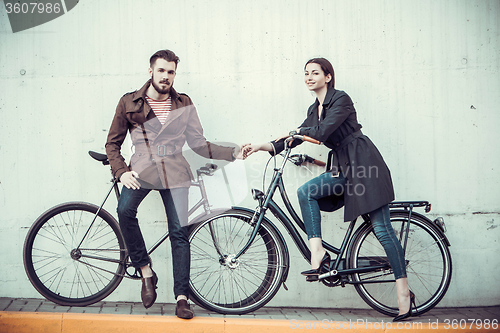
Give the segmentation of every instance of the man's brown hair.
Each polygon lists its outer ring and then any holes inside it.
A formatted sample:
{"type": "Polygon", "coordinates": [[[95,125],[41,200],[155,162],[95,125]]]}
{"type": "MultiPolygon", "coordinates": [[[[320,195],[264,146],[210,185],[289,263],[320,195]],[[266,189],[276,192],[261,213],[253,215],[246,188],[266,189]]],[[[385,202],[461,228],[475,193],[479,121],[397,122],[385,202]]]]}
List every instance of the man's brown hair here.
{"type": "Polygon", "coordinates": [[[165,60],[169,62],[175,62],[176,68],[179,61],[179,57],[175,55],[174,51],[168,50],[160,50],[151,56],[150,61],[150,68],[154,68],[153,67],[157,59],[160,58],[165,60]]]}

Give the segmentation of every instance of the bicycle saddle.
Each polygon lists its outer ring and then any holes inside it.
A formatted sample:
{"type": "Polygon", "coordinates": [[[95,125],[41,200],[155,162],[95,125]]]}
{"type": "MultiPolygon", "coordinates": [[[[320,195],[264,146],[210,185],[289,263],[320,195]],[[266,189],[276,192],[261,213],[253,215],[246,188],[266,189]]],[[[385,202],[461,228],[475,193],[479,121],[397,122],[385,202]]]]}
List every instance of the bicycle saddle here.
{"type": "Polygon", "coordinates": [[[89,151],[89,155],[96,160],[102,162],[104,166],[105,165],[109,165],[109,162],[106,154],[103,154],[92,151],[89,151]]]}

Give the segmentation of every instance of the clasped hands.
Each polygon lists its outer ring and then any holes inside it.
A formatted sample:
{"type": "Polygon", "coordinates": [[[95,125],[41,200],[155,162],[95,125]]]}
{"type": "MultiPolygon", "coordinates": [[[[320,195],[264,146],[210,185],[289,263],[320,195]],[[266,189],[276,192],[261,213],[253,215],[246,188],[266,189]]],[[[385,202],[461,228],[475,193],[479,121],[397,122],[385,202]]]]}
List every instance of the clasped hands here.
{"type": "MultiPolygon", "coordinates": [[[[266,143],[258,144],[247,144],[242,147],[243,155],[243,159],[245,159],[252,154],[261,150],[266,151],[273,151],[273,146],[271,143],[267,142],[266,143]]],[[[279,137],[274,140],[274,141],[278,141],[282,139],[287,138],[298,133],[299,129],[296,130],[291,132],[285,135],[279,137]]],[[[288,143],[290,144],[292,143],[294,139],[293,139],[288,143]]]]}

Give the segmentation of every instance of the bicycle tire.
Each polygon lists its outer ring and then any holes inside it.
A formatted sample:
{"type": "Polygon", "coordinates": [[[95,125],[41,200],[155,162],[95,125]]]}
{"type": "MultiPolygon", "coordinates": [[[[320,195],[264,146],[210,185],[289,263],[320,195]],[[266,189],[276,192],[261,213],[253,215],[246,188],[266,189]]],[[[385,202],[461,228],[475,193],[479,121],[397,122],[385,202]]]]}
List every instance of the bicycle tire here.
{"type": "MultiPolygon", "coordinates": [[[[413,212],[411,216],[410,228],[405,257],[407,265],[406,269],[409,289],[415,292],[416,298],[416,310],[412,309],[412,315],[422,314],[428,311],[438,304],[447,292],[452,277],[452,262],[450,252],[442,234],[432,222],[419,214],[413,212]]],[[[373,226],[368,222],[355,237],[350,246],[348,254],[350,267],[355,268],[372,264],[382,264],[388,262],[384,249],[373,233],[373,226]]],[[[355,288],[362,299],[371,307],[381,313],[391,316],[396,316],[398,312],[397,296],[395,283],[366,283],[364,284],[355,284],[355,288]]],[[[352,274],[352,281],[357,282],[370,282],[394,279],[393,270],[389,269],[366,273],[352,274]]],[[[393,228],[398,236],[403,222],[408,219],[408,212],[402,211],[391,211],[390,216],[393,228]]]]}
{"type": "Polygon", "coordinates": [[[86,306],[97,302],[105,298],[115,290],[123,278],[126,254],[124,241],[117,221],[106,211],[101,209],[91,229],[88,228],[99,207],[92,204],[81,202],[69,202],[54,207],[48,210],[37,219],[29,230],[24,244],[23,255],[25,269],[31,283],[39,293],[52,302],[65,306],[86,306]],[[87,230],[89,231],[80,247],[80,253],[76,250],[87,230]],[[88,255],[101,258],[97,259],[79,256],[79,254],[88,255]]]}
{"type": "Polygon", "coordinates": [[[220,313],[237,315],[255,311],[269,302],[278,291],[288,264],[285,255],[285,249],[277,230],[267,221],[263,221],[251,246],[234,264],[231,260],[247,242],[254,228],[249,224],[253,214],[245,211],[231,210],[211,218],[193,227],[190,233],[189,239],[191,246],[190,296],[194,302],[208,310],[220,313]]]}

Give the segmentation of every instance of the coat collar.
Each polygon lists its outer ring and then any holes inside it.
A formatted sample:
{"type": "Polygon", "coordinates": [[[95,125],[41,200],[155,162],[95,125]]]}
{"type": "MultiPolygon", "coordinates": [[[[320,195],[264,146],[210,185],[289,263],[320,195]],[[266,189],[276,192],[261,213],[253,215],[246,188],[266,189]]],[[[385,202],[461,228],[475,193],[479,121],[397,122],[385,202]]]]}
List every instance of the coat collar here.
{"type": "Polygon", "coordinates": [[[149,105],[146,101],[146,92],[149,87],[151,83],[151,79],[144,84],[142,88],[132,93],[132,101],[136,104],[134,108],[126,112],[135,112],[140,111],[143,103],[144,107],[143,111],[146,118],[148,123],[150,128],[147,130],[152,130],[159,134],[165,130],[175,119],[182,115],[186,108],[182,101],[183,101],[179,93],[172,87],[170,93],[172,100],[172,108],[165,124],[161,125],[158,119],[153,115],[148,115],[153,112],[149,105]]]}
{"type": "Polygon", "coordinates": [[[337,91],[336,89],[332,88],[328,89],[328,90],[324,100],[323,105],[329,105],[331,102],[334,96],[337,91]]]}
{"type": "MultiPolygon", "coordinates": [[[[151,83],[151,79],[149,79],[143,86],[142,88],[138,90],[133,93],[132,100],[135,102],[142,98],[145,102],[146,96],[146,92],[149,87],[151,83]]],[[[171,87],[170,94],[172,98],[172,100],[177,99],[181,100],[179,95],[173,87],[171,87]]]]}
{"type": "MultiPolygon", "coordinates": [[[[328,89],[328,90],[323,103],[323,106],[328,106],[332,101],[334,96],[337,91],[336,89],[332,88],[328,89]]],[[[318,99],[316,98],[315,102],[312,104],[309,110],[308,115],[312,114],[315,110],[317,110],[319,103],[318,99]]]]}

